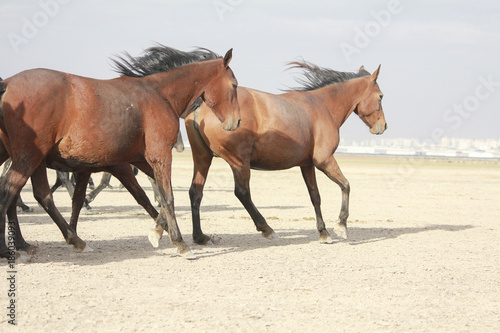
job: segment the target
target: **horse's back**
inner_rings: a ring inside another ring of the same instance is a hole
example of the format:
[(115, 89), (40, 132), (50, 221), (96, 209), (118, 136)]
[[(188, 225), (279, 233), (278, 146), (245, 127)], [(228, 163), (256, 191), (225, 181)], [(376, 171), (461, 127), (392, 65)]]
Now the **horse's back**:
[(22, 105), (24, 109), (32, 109), (32, 107), (46, 105), (48, 102), (57, 100), (57, 96), (66, 94), (68, 89), (69, 83), (68, 74), (48, 69), (31, 69), (19, 73), (5, 80), (8, 88), (4, 97), (4, 102), (8, 102), (14, 109), (17, 105)]

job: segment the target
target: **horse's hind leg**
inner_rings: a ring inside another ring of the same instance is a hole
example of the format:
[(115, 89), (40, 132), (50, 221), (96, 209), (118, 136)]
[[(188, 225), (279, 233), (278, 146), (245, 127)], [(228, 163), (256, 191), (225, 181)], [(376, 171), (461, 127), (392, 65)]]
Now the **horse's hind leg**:
[(347, 239), (347, 220), (349, 213), (349, 202), (350, 186), (348, 180), (344, 176), (341, 171), (335, 159), (332, 154), (327, 161), (316, 166), (341, 188), (342, 194), (342, 203), (341, 210), (339, 216), (339, 221), (335, 228), (335, 233), (342, 238)]
[[(7, 152), (4, 146), (0, 143), (0, 164), (1, 166), (4, 162), (5, 164), (2, 173), (0, 177), (4, 177), (6, 173), (10, 167), (11, 163), (11, 161)], [(20, 195), (19, 196), (17, 200), (17, 207), (21, 208), (23, 212), (31, 212), (32, 210), (31, 208), (24, 203)]]
[(12, 204), (7, 208), (7, 215), (9, 224), (14, 224), (15, 238), (15, 246), (17, 250), (26, 252), (31, 255), (37, 251), (37, 247), (31, 245), (25, 241), (22, 235), (20, 227), (16, 209), (16, 205)]
[[(11, 167), (0, 181), (0, 257), (9, 258), (11, 257), (12, 251), (7, 246), (5, 236), (5, 215), (8, 211), (11, 218), (13, 209), (15, 212), (15, 204), (21, 190), (32, 172), (32, 168), (30, 167), (30, 163), (13, 163)], [(19, 230), (18, 225), (15, 230)]]
[(91, 251), (91, 249), (87, 247), (85, 242), (78, 237), (76, 233), (68, 224), (57, 209), (54, 203), (53, 197), (48, 183), (45, 164), (43, 162), (35, 171), (32, 176), (33, 193), (35, 198), (57, 225), (61, 231), (67, 243), (74, 246), (75, 250), (82, 251)]
[(326, 228), (322, 215), (320, 206), (321, 204), (321, 200), (318, 188), (315, 174), (315, 170), (314, 166), (309, 166), (305, 167), (301, 167), (301, 172), (309, 192), (310, 198), (314, 208), (316, 216), (317, 227), (319, 234), (319, 239), (321, 243), (327, 243), (329, 244), (333, 242), (331, 237)]
[(251, 197), (249, 185), (250, 177), (250, 169), (249, 165), (239, 168), (234, 167), (236, 166), (230, 166), (233, 172), (235, 183), (235, 188), (234, 192), (237, 198), (238, 198), (252, 218), (256, 227), (258, 231), (261, 231), (263, 236), (268, 239), (273, 239), (277, 236), (274, 231), (267, 223), (264, 217), (260, 213), (252, 202)]

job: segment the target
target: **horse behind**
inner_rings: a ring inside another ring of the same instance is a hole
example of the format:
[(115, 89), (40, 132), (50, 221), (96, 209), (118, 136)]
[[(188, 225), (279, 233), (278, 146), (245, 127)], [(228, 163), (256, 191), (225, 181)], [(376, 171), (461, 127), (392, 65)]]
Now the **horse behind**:
[(291, 65), (302, 70), (305, 77), (301, 82), (303, 86), (283, 94), (275, 95), (243, 87), (238, 87), (238, 96), (241, 109), (242, 126), (236, 132), (225, 132), (220, 130), (216, 119), (205, 104), (186, 118), (185, 122), (194, 160), (194, 170), (192, 182), (189, 192), (191, 200), (194, 242), (201, 244), (209, 243), (211, 238), (203, 234), (200, 223), (200, 206), (203, 195), (203, 190), (213, 156), (218, 156), (224, 159), (231, 167), (235, 183), (234, 192), (252, 218), (257, 229), (267, 238), (273, 238), (275, 233), (252, 202), (250, 191), (250, 169), (269, 170), (282, 170), (297, 166), (301, 168), (302, 175), (307, 187), (315, 211), (320, 243), (333, 243), (333, 241), (325, 226), (320, 207), (321, 201), (315, 174), (315, 167), (321, 171), (341, 188), (342, 194), (341, 208), (335, 231), (340, 236), (346, 239), (350, 188), (349, 182), (342, 173), (333, 155), (339, 145), (339, 130), (342, 125), (354, 111), (369, 128), (372, 134), (382, 134), (387, 127), (381, 102), (383, 95), (377, 82), (380, 66), (371, 76), (362, 66), (358, 73), (347, 73), (319, 67), (308, 62), (296, 62)]
[(27, 181), (31, 176), (35, 198), (58, 225), (67, 242), (79, 250), (84, 250), (86, 246), (55, 208), (46, 173), (47, 166), (60, 170), (86, 173), (104, 171), (109, 167), (126, 163), (130, 163), (157, 180), (161, 195), (161, 208), (157, 223), (167, 230), (172, 242), (181, 254), (189, 258), (195, 257), (182, 238), (175, 218), (173, 197), (170, 178), (172, 158), (171, 150), (177, 138), (180, 114), (195, 100), (200, 97), (211, 107), (225, 130), (235, 130), (240, 124), (239, 107), (236, 95), (237, 82), (229, 66), (231, 50), (223, 58), (191, 64), (165, 72), (141, 78), (121, 77), (110, 80), (97, 80), (45, 69), (27, 70), (7, 79), (0, 84), (1, 98), (0, 138), (7, 153), (0, 156), (1, 164), (10, 156), (12, 160), (12, 166), (0, 183), (0, 256), (8, 258), (10, 254), (5, 242), (5, 213), (17, 197)]

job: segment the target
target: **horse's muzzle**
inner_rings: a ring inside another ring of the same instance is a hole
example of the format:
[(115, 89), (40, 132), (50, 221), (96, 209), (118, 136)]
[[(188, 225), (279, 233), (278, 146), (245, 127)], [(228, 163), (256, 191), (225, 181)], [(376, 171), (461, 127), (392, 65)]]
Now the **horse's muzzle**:
[(241, 118), (238, 118), (235, 122), (235, 119), (231, 117), (232, 118), (229, 118), (223, 123), (222, 124), (223, 129), (227, 131), (233, 131), (240, 127), (241, 123)]
[(380, 135), (384, 133), (387, 128), (388, 127), (386, 122), (382, 122), (384, 123), (378, 123), (374, 126), (371, 129), (370, 127), (370, 132), (373, 134)]

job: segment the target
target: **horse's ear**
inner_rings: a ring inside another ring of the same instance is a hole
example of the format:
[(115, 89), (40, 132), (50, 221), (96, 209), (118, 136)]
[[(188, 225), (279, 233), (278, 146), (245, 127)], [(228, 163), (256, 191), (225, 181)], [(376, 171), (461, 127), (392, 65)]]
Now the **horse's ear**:
[(359, 72), (365, 71), (365, 69), (363, 65), (359, 68)]
[(378, 77), (381, 66), (380, 64), (376, 71), (372, 74), (373, 81), (375, 81), (376, 82)]
[(224, 67), (228, 67), (228, 65), (232, 58), (232, 50), (234, 49), (230, 48), (232, 49), (228, 50), (224, 57), (223, 63), (224, 65)]

